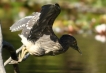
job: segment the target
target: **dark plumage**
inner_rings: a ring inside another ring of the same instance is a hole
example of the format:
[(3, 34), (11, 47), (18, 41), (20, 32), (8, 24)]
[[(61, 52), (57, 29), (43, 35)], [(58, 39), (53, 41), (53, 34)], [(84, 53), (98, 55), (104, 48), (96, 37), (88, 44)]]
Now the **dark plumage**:
[[(76, 39), (72, 36), (67, 34), (63, 35), (60, 39), (55, 35), (52, 29), (53, 23), (56, 18), (59, 14), (61, 10), (59, 5), (57, 4), (50, 4), (42, 6), (42, 8), (40, 12), (41, 13), (34, 13), (31, 17), (30, 15), (28, 19), (28, 16), (22, 19), (17, 22), (11, 27), (10, 26), (10, 30), (12, 30), (13, 32), (13, 30), (17, 31), (22, 29), (22, 33), (19, 36), (21, 37), (23, 45), (25, 46), (23, 50), (24, 52), (29, 52), (31, 55), (38, 56), (53, 55), (55, 55), (63, 53), (68, 50), (69, 47), (71, 47), (81, 53), (81, 52), (78, 47), (77, 44), (77, 43)], [(21, 25), (26, 24), (22, 27), (17, 29), (18, 26), (23, 26)], [(24, 54), (21, 59), (23, 59), (23, 56), (24, 58), (25, 53)], [(15, 30), (16, 29), (18, 30)]]

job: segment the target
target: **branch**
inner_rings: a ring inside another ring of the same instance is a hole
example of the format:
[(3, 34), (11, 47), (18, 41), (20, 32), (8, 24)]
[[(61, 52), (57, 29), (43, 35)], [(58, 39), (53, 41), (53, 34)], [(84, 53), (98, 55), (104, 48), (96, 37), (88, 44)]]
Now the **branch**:
[[(12, 60), (10, 56), (4, 63), (4, 67), (5, 66), (11, 62)], [(23, 46), (23, 45), (18, 49), (17, 48), (16, 53), (19, 53), (21, 50)]]
[[(18, 58), (15, 50), (13, 46), (9, 43), (5, 41), (3, 41), (3, 48), (4, 48), (9, 51), (10, 54), (12, 59), (16, 61), (18, 61)], [(18, 64), (13, 64), (14, 72), (15, 73), (20, 73), (19, 69)]]
[[(9, 43), (5, 41), (3, 41), (2, 32), (1, 27), (1, 23), (0, 26), (0, 73), (6, 73), (5, 69), (3, 65), (2, 52), (2, 48), (3, 48), (7, 49), (10, 53), (12, 59), (14, 60), (18, 60), (16, 52), (13, 46)], [(13, 64), (14, 69), (14, 73), (20, 73), (19, 69), (18, 64)]]
[[(19, 62), (12, 62), (13, 59), (10, 57), (4, 62), (4, 66), (5, 66), (10, 63), (11, 64), (17, 64)], [(22, 49), (24, 45), (23, 45), (18, 49), (16, 50), (16, 54), (18, 54)], [(30, 54), (28, 52), (28, 55), (27, 53), (23, 59), (24, 60), (26, 60), (29, 56)]]
[(2, 35), (1, 24), (0, 25), (0, 73), (6, 73), (5, 69), (3, 65), (2, 52)]
[(18, 60), (15, 49), (14, 48), (11, 44), (5, 41), (3, 41), (3, 48), (4, 48), (9, 51), (10, 54), (12, 59), (15, 60), (17, 60), (18, 62)]

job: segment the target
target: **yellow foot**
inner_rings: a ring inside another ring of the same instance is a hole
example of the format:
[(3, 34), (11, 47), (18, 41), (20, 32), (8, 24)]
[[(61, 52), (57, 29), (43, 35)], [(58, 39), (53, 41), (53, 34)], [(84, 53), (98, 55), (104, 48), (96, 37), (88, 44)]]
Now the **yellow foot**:
[(20, 52), (18, 58), (18, 62), (21, 62), (23, 59), (26, 53), (28, 52), (25, 46), (22, 48), (22, 50), (21, 54)]

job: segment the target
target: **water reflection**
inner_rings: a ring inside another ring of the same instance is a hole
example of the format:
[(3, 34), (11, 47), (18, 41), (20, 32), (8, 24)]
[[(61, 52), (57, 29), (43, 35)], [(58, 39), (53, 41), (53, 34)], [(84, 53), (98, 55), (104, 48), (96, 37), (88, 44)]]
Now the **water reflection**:
[[(106, 66), (106, 43), (102, 44), (104, 43), (97, 42), (94, 38), (94, 36), (90, 36), (84, 37), (80, 35), (75, 35), (76, 38), (78, 42), (78, 44), (82, 52), (82, 55), (81, 55), (76, 51), (72, 49), (70, 49), (65, 53), (57, 56), (53, 56), (39, 57), (30, 56), (26, 61), (24, 61), (21, 63), (19, 65), (21, 73), (106, 73), (106, 68), (105, 70)], [(7, 65), (6, 68), (7, 73), (13, 73), (13, 70), (12, 65)], [(8, 54), (4, 54), (5, 56)]]

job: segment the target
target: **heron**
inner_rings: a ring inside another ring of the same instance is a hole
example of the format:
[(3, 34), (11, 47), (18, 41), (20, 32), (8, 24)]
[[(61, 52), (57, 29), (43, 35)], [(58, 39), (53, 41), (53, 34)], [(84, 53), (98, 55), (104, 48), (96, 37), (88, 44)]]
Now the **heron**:
[(21, 54), (19, 58), (19, 62), (21, 62), (26, 54), (26, 53), (30, 53), (28, 54), (33, 55), (37, 57), (45, 56), (50, 55), (48, 56), (53, 56), (64, 53), (65, 52), (70, 48), (68, 47), (71, 47), (76, 50), (81, 54), (81, 50), (79, 48), (77, 44), (77, 40), (71, 35), (69, 34), (65, 34), (63, 35), (59, 38), (57, 37), (52, 28), (53, 26), (53, 24), (58, 15), (60, 14), (61, 10), (61, 9), (58, 3), (54, 3), (56, 4), (47, 4), (43, 6), (42, 7), (40, 12), (35, 12), (31, 14), (33, 15), (27, 16), (19, 20), (13, 24), (10, 28), (11, 31), (13, 32), (17, 31), (22, 30), (22, 33), (18, 35), (21, 39), (22, 44), (23, 42), (24, 48), (23, 46)]

